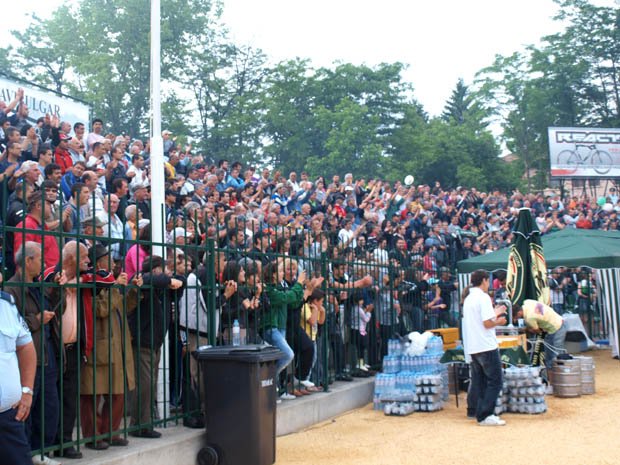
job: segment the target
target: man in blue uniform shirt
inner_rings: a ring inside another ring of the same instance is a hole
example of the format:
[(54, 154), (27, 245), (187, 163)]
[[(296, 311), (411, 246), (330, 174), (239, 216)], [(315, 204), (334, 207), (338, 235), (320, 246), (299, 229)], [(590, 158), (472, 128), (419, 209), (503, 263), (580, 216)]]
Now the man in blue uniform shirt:
[(0, 374), (0, 426), (0, 465), (32, 465), (29, 442), (26, 436), (24, 421), (29, 417), (31, 407), (34, 381), (36, 370), (36, 351), (27, 325), (20, 315), (14, 303), (13, 297), (7, 293), (0, 291)]

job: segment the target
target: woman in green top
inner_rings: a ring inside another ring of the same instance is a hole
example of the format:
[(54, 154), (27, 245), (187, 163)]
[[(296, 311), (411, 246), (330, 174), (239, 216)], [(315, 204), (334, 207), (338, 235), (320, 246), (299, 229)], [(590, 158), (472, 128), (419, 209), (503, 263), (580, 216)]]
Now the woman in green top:
[(291, 288), (284, 290), (278, 287), (279, 283), (284, 279), (284, 268), (276, 261), (269, 263), (265, 268), (263, 274), (263, 278), (265, 285), (265, 292), (269, 301), (269, 307), (266, 311), (261, 325), (263, 329), (263, 337), (266, 342), (278, 348), (284, 353), (283, 357), (279, 359), (276, 366), (278, 374), (288, 366), (292, 361), (294, 357), (293, 351), (286, 340), (287, 305), (301, 306), (304, 299), (304, 285), (306, 281), (306, 273), (302, 271), (299, 275), (296, 282)]

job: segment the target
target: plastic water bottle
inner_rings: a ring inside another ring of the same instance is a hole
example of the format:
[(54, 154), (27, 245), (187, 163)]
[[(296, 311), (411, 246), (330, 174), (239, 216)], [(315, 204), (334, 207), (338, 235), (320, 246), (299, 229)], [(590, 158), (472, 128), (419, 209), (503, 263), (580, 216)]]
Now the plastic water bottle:
[(240, 346), (240, 327), (239, 323), (237, 319), (235, 319), (233, 323), (232, 336), (232, 345), (235, 346)]

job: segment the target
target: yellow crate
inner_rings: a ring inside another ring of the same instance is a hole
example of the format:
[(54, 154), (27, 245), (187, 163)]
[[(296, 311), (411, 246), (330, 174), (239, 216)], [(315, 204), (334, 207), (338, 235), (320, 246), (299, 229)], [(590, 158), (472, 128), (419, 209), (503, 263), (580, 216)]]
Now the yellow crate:
[(511, 348), (516, 347), (520, 345), (520, 342), (519, 337), (515, 336), (497, 336), (498, 343), (500, 348)]
[(457, 345), (457, 343), (455, 342), (451, 343), (444, 343), (443, 348), (444, 351), (454, 349), (456, 349)]
[(444, 351), (445, 349), (445, 345), (448, 344), (454, 343), (458, 340), (460, 340), (459, 333), (459, 328), (440, 328), (436, 329), (429, 330), (434, 334), (442, 337), (444, 344)]

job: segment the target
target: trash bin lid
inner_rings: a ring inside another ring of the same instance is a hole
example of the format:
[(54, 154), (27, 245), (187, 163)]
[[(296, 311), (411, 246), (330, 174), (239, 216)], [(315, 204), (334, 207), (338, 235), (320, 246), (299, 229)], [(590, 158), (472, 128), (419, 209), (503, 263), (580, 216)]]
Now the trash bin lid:
[(283, 356), (283, 352), (274, 346), (263, 344), (264, 345), (251, 344), (253, 345), (229, 346), (231, 345), (211, 347), (213, 346), (200, 347), (192, 354), (198, 361), (212, 361), (216, 360), (221, 361), (225, 360), (250, 363), (256, 363), (272, 361), (277, 361)]

